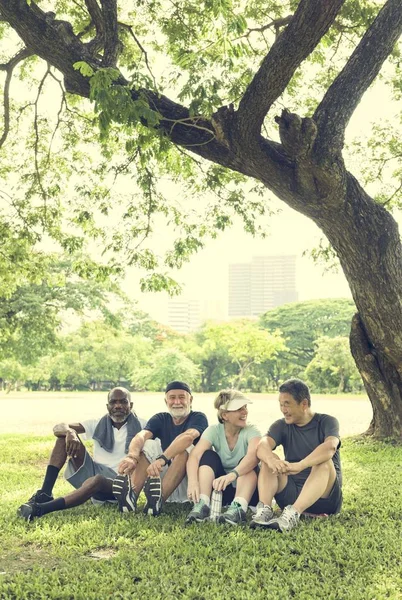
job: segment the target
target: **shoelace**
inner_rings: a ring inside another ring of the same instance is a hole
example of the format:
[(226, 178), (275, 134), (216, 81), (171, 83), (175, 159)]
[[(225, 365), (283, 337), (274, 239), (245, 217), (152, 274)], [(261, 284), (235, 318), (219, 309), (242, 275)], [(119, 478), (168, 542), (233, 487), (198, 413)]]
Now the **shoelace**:
[(239, 515), (241, 518), (241, 506), (236, 504), (231, 504), (228, 509), (226, 513), (226, 515), (228, 515), (232, 516)]
[(205, 504), (205, 501), (203, 500), (199, 500), (199, 501), (194, 507), (192, 512), (201, 513), (202, 509)]
[(297, 517), (297, 513), (294, 512), (290, 510), (286, 507), (283, 512), (280, 518), (284, 520), (285, 521), (287, 525), (296, 525), (298, 520)]
[(252, 516), (252, 519), (254, 520), (264, 517), (262, 518), (267, 518), (272, 516), (272, 512), (271, 508), (267, 506), (263, 506), (263, 507), (258, 508), (256, 514)]

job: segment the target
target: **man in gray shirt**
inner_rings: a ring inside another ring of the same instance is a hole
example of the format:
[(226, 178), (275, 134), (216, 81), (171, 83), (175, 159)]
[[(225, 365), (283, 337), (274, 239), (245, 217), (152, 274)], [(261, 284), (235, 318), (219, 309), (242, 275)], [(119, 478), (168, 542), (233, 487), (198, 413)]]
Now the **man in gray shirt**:
[[(261, 462), (258, 484), (260, 502), (251, 524), (251, 528), (260, 527), (277, 530), (281, 532), (288, 531), (297, 525), (301, 514), (306, 511), (311, 514), (334, 514), (340, 511), (342, 503), (342, 477), (339, 450), (340, 446), (339, 425), (337, 419), (328, 415), (314, 413), (311, 408), (311, 400), (308, 386), (299, 379), (290, 379), (279, 387), (279, 397), (280, 409), (285, 417), (272, 424), (266, 436), (260, 441), (257, 451), (257, 455)], [(284, 512), (275, 519), (271, 504), (274, 497), (277, 503)], [(278, 445), (283, 445), (285, 459), (281, 459), (273, 452)]]

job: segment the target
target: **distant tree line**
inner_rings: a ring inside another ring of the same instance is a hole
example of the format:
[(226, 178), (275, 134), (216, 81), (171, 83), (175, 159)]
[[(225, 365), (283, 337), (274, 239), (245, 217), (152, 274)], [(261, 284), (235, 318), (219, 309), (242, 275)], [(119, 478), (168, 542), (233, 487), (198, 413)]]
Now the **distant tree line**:
[[(27, 310), (25, 325), (21, 313), (18, 335), (10, 333), (8, 343), (3, 346), (0, 364), (0, 378), (3, 389), (54, 390), (99, 390), (122, 384), (133, 390), (161, 391), (168, 380), (178, 378), (188, 381), (196, 391), (213, 392), (220, 388), (230, 386), (253, 392), (275, 391), (283, 380), (293, 376), (305, 378), (315, 392), (354, 392), (363, 390), (360, 377), (349, 350), (348, 332), (355, 309), (351, 301), (343, 299), (310, 301), (289, 304), (267, 312), (259, 320), (239, 319), (221, 323), (205, 322), (199, 330), (187, 335), (182, 335), (154, 321), (125, 298), (123, 308), (114, 312), (106, 310), (103, 296), (98, 294), (98, 313), (92, 312), (73, 332), (66, 334), (56, 330), (61, 325), (56, 316), (54, 295), (49, 294), (49, 306), (43, 301), (47, 290), (40, 286), (17, 291), (16, 296), (20, 301), (21, 309), (31, 303), (37, 310)], [(75, 303), (85, 305), (83, 297), (93, 291), (91, 286), (85, 289), (77, 283), (65, 296), (67, 307), (71, 305), (71, 296), (75, 288)], [(54, 320), (46, 319), (46, 310)], [(66, 308), (57, 303), (57, 309)]]

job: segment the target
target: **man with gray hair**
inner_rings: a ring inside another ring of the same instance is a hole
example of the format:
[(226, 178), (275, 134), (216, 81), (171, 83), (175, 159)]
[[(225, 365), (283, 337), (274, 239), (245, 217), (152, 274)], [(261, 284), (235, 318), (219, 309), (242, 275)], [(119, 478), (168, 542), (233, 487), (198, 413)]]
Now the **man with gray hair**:
[[(81, 505), (91, 497), (94, 503), (115, 502), (115, 498), (112, 492), (112, 483), (117, 474), (117, 467), (127, 453), (131, 440), (144, 426), (146, 421), (138, 418), (134, 412), (130, 393), (125, 387), (115, 387), (107, 394), (107, 414), (100, 418), (70, 424), (62, 423), (55, 426), (53, 432), (57, 439), (49, 460), (42, 486), (27, 502), (19, 507), (17, 514), (29, 522), (48, 513)], [(64, 497), (53, 499), (52, 492), (60, 471), (67, 461), (64, 477), (76, 490)], [(94, 458), (90, 456), (79, 436), (86, 440), (92, 439), (94, 443)]]
[(113, 482), (113, 493), (118, 500), (120, 512), (135, 512), (138, 497), (143, 487), (147, 502), (144, 509), (146, 515), (159, 516), (164, 501), (173, 502), (187, 502), (187, 489), (186, 466), (189, 453), (209, 424), (204, 413), (191, 410), (193, 397), (189, 385), (182, 381), (172, 381), (165, 387), (165, 402), (167, 411), (156, 414), (149, 420), (143, 430), (136, 435), (130, 444), (129, 451), (118, 467), (119, 476)]

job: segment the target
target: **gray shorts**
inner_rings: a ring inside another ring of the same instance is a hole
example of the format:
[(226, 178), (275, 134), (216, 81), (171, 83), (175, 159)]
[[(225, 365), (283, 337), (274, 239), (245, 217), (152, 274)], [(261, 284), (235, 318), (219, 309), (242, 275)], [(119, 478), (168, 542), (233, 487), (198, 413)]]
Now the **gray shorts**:
[[(95, 462), (86, 450), (83, 464), (76, 471), (71, 460), (68, 461), (64, 475), (65, 479), (74, 487), (77, 489), (81, 487), (86, 480), (96, 475), (102, 475), (106, 478), (112, 480), (116, 477), (117, 473), (112, 468), (100, 463)], [(92, 498), (92, 502), (95, 504), (107, 502), (115, 503), (117, 501), (109, 498), (102, 498), (102, 494), (97, 494), (96, 498)]]

